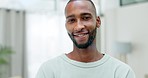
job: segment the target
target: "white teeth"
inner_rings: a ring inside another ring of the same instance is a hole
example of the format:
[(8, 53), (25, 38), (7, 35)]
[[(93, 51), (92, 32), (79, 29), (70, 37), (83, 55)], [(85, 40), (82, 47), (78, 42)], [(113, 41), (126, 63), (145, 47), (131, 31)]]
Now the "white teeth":
[(80, 37), (85, 35), (87, 34), (79, 34), (78, 36)]

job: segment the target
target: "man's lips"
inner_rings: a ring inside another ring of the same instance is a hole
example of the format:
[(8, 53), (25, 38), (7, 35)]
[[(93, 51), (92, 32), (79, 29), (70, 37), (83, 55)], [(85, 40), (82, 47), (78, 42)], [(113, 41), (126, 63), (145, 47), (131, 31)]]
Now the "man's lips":
[(73, 36), (80, 37), (87, 35), (89, 33), (81, 33), (77, 34), (73, 34)]
[(75, 32), (74, 31), (73, 36), (78, 36), (79, 37), (87, 35), (89, 32), (87, 31), (83, 31), (81, 32)]
[(86, 39), (89, 33), (88, 31), (81, 31), (83, 32), (79, 32), (73, 33), (73, 36), (75, 39), (82, 40)]

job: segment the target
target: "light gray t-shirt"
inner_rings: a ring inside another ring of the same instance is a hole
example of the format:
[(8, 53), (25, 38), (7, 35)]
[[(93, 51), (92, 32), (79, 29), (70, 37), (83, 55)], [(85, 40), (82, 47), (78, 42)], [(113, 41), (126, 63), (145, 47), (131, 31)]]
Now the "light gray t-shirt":
[(65, 54), (60, 55), (62, 56), (57, 57), (46, 62), (41, 66), (36, 76), (36, 78), (135, 78), (135, 75), (131, 68), (126, 64), (106, 54), (104, 55), (102, 59), (94, 62), (84, 63), (85, 62), (80, 62), (73, 60), (69, 59)]

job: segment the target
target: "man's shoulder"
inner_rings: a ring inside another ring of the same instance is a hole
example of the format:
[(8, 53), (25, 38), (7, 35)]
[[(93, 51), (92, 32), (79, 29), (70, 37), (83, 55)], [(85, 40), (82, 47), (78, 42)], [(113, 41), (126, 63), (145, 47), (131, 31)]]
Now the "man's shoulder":
[(61, 62), (61, 56), (63, 56), (63, 54), (56, 56), (51, 58), (44, 62), (44, 64), (54, 64), (59, 62), (60, 60)]
[(53, 72), (54, 74), (54, 72), (58, 72), (58, 71), (60, 67), (60, 63), (62, 63), (62, 59), (59, 57), (63, 55), (61, 55), (51, 58), (43, 63), (40, 67), (37, 74), (36, 78), (45, 78), (46, 75), (48, 78), (54, 78)]
[[(124, 76), (130, 76), (126, 78), (135, 78), (134, 76), (136, 76), (134, 75), (134, 72), (132, 69), (128, 64), (121, 61), (118, 59), (109, 55), (108, 55), (110, 58), (107, 62), (106, 66), (109, 66), (110, 69), (114, 70), (115, 74), (116, 77), (118, 78), (122, 76), (124, 77)], [(131, 77), (130, 77), (131, 76)]]
[(60, 55), (59, 55), (55, 57), (53, 57), (46, 61), (40, 66), (46, 68), (51, 68), (55, 67), (60, 64), (62, 60), (61, 57), (62, 56), (64, 55), (62, 54)]
[(134, 72), (130, 66), (128, 64), (121, 61), (111, 56), (110, 57), (110, 64), (113, 64), (111, 65), (113, 69), (114, 69), (116, 74), (114, 75), (118, 78), (120, 77), (123, 76), (121, 77), (131, 78), (135, 78), (135, 76)]
[(112, 64), (114, 66), (124, 68), (130, 69), (130, 67), (127, 63), (123, 62), (120, 60), (116, 58), (109, 55), (108, 55), (110, 58), (108, 62)]

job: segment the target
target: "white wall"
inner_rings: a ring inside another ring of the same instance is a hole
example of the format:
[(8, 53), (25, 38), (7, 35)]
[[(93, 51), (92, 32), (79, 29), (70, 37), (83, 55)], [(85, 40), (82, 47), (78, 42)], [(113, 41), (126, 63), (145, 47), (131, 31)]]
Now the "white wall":
[(105, 13), (106, 25), (106, 49), (110, 54), (114, 54), (112, 49), (112, 45), (114, 41), (129, 42), (131, 42), (133, 47), (132, 53), (128, 54), (127, 57), (127, 62), (133, 69), (134, 70), (137, 77), (138, 78), (145, 78), (146, 73), (148, 73), (148, 61), (146, 61), (148, 58), (148, 30), (147, 32), (148, 26), (148, 3), (143, 3), (139, 4), (133, 5), (123, 7), (116, 9), (108, 11)]

